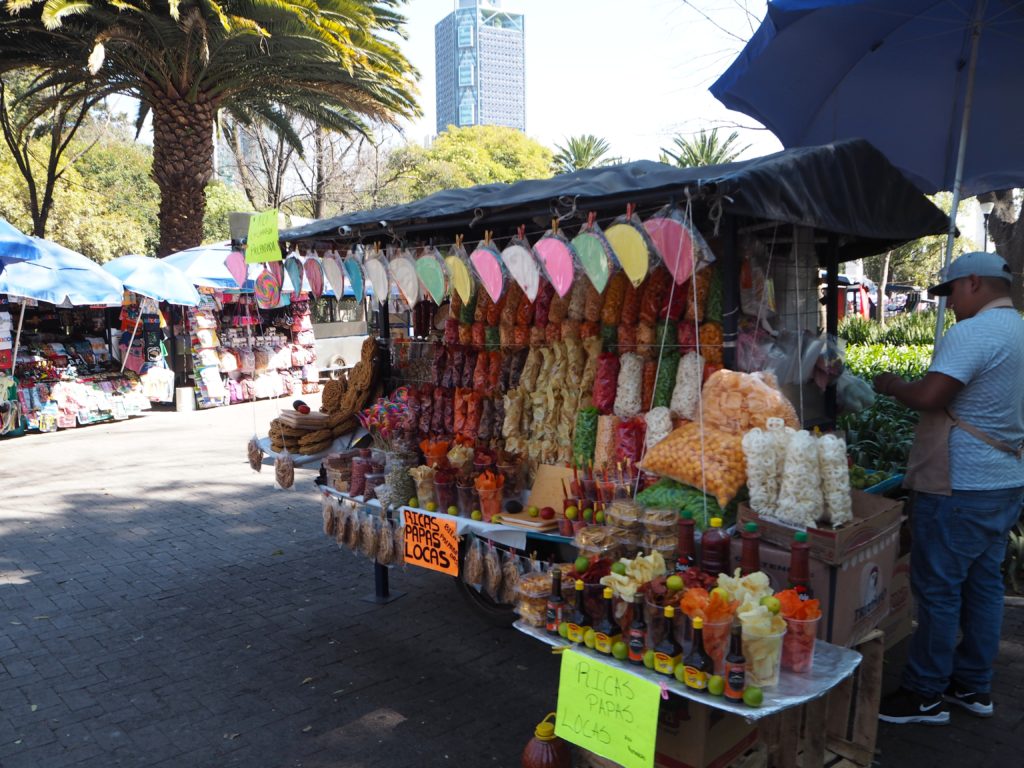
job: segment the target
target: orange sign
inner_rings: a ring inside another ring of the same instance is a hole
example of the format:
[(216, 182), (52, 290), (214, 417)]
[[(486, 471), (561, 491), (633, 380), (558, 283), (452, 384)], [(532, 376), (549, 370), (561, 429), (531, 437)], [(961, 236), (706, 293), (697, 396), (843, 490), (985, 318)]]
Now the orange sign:
[(404, 513), (404, 550), (405, 562), (453, 576), (459, 576), (459, 563), (458, 556), (459, 548), (456, 521), (406, 509)]

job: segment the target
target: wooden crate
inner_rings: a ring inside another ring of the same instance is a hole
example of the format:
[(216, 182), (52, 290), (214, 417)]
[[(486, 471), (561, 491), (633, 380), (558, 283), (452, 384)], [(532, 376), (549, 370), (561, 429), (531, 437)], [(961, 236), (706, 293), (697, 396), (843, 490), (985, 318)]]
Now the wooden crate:
[(876, 629), (854, 647), (864, 657), (855, 674), (836, 687), (825, 697), (762, 720), (760, 724), (761, 744), (732, 763), (734, 768), (865, 768), (871, 765), (874, 758), (881, 691), (884, 648), (884, 633)]

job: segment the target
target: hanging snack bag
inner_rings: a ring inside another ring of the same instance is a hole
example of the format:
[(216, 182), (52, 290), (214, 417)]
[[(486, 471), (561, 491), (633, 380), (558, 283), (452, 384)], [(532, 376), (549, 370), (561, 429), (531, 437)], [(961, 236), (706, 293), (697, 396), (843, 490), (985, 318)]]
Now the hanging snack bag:
[(535, 327), (544, 328), (548, 322), (548, 316), (551, 302), (555, 292), (553, 287), (548, 283), (544, 282), (541, 287), (534, 305), (534, 312), (533, 323)]
[(632, 283), (628, 283), (623, 296), (623, 301), (621, 315), (621, 323), (626, 324), (635, 325), (639, 320), (639, 316), (640, 304), (643, 287), (648, 282), (646, 281), (640, 287), (636, 287)]
[(617, 464), (625, 464), (634, 465), (639, 463), (644, 451), (646, 427), (646, 420), (642, 417), (636, 417), (621, 421), (615, 428), (615, 452), (614, 457)]
[(284, 490), (292, 488), (294, 484), (294, 462), (286, 448), (275, 460), (274, 468), (275, 472), (275, 485), (280, 489)]
[(685, 287), (690, 300), (685, 313), (685, 319), (703, 321), (713, 276), (714, 267), (708, 266), (695, 273)]
[(658, 367), (656, 360), (645, 359), (643, 372), (642, 395), (642, 406), (649, 409), (653, 407), (653, 399)]
[(629, 204), (625, 215), (617, 218), (605, 232), (605, 236), (616, 258), (631, 283), (637, 287), (647, 276), (649, 271), (660, 262), (654, 246), (635, 211), (635, 205)]
[(493, 541), (488, 541), (486, 550), (483, 561), (483, 591), (496, 602), (498, 602), (501, 594), (502, 568), (497, 549), (495, 547)]
[(645, 416), (646, 427), (645, 440), (645, 448), (649, 450), (666, 438), (673, 430), (672, 414), (668, 408), (660, 407), (650, 409)]
[(398, 254), (390, 259), (389, 266), (392, 283), (397, 286), (401, 299), (410, 309), (415, 307), (420, 298), (420, 284), (415, 262), (408, 250), (403, 250)]
[(587, 323), (595, 324), (600, 322), (603, 312), (604, 294), (596, 290), (593, 285), (588, 283), (589, 287), (586, 291), (586, 297), (584, 307), (583, 320)]
[(657, 322), (668, 302), (670, 292), (673, 290), (671, 277), (667, 269), (662, 265), (651, 272), (645, 284), (639, 311), (639, 319), (641, 323), (652, 324)]
[(553, 220), (551, 229), (539, 240), (534, 245), (534, 251), (543, 269), (545, 277), (552, 286), (559, 297), (564, 297), (569, 293), (576, 275), (576, 268), (578, 257), (572, 245), (559, 231), (557, 220)]
[(740, 436), (706, 426), (702, 435), (700, 423), (687, 422), (652, 448), (644, 458), (641, 464), (642, 469), (664, 477), (668, 477), (714, 496), (723, 508), (735, 497), (746, 481), (745, 465)]
[(575, 463), (582, 466), (587, 462), (593, 460), (597, 436), (598, 412), (596, 408), (590, 407), (578, 410), (573, 438), (573, 454)]
[(602, 324), (608, 326), (616, 326), (621, 322), (622, 309), (626, 288), (629, 282), (625, 274), (621, 272), (616, 272), (609, 281), (606, 291), (600, 319)]
[(654, 407), (670, 407), (671, 399), (675, 384), (680, 358), (677, 351), (673, 349), (663, 354), (659, 368), (652, 402)]
[(488, 230), (482, 240), (470, 255), (470, 261), (475, 275), (493, 303), (497, 303), (504, 293), (507, 277), (506, 271), (499, 252), (491, 238), (491, 234)]
[(593, 390), (593, 404), (601, 414), (610, 414), (614, 407), (617, 390), (619, 367), (619, 358), (611, 353), (603, 353), (598, 357)]
[(714, 256), (703, 237), (677, 206), (670, 205), (663, 208), (644, 222), (644, 227), (660, 257), (672, 276), (677, 285), (682, 285), (691, 275), (695, 264), (714, 262)]
[(520, 304), (525, 298), (522, 290), (518, 283), (511, 282), (503, 300), (503, 304), (498, 324), (502, 327), (513, 328), (516, 324), (516, 319)]
[(724, 339), (722, 326), (718, 323), (706, 321), (699, 326), (699, 332), (700, 351), (708, 363), (720, 366), (723, 362), (723, 345)]
[(703, 357), (692, 350), (685, 354), (678, 367), (670, 404), (671, 413), (678, 417), (692, 421), (696, 419), (698, 414), (699, 397), (703, 379), (704, 363)]
[(641, 412), (642, 408), (641, 398), (642, 394), (643, 372), (644, 361), (640, 356), (634, 353), (626, 353), (621, 356), (617, 382), (616, 396), (613, 408), (615, 415), (622, 419), (629, 419)]
[(603, 469), (614, 466), (616, 431), (620, 420), (613, 415), (602, 415), (598, 417), (597, 432), (595, 441), (594, 468)]
[(584, 320), (584, 314), (588, 293), (588, 280), (576, 280), (569, 295), (569, 299), (567, 313), (569, 319), (578, 322)]
[(778, 389), (773, 375), (769, 373), (745, 373), (727, 370), (720, 370), (711, 375), (702, 391), (704, 425), (741, 435), (753, 427), (765, 428), (768, 419), (774, 417), (782, 418), (786, 426), (798, 429), (799, 423), (793, 406)]

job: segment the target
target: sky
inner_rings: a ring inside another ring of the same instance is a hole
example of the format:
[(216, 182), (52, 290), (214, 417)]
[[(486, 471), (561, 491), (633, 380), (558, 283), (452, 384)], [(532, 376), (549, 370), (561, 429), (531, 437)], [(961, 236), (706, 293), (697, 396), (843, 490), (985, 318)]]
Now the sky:
[[(551, 147), (570, 136), (591, 133), (608, 140), (612, 155), (629, 160), (654, 159), (675, 133), (694, 134), (702, 127), (724, 126), (730, 132), (735, 124), (757, 126), (750, 118), (726, 110), (706, 89), (727, 68), (764, 15), (763, 0), (591, 0), (502, 0), (501, 8), (525, 14), (527, 134)], [(434, 25), (455, 8), (456, 0), (411, 0), (404, 7), (408, 38), (401, 50), (421, 74), (419, 100), (424, 117), (403, 127), (406, 140), (423, 143), (435, 133), (435, 98)], [(769, 131), (741, 130), (742, 145), (751, 145), (744, 158), (776, 151), (782, 147)], [(701, 9), (715, 21), (707, 21), (695, 8)]]

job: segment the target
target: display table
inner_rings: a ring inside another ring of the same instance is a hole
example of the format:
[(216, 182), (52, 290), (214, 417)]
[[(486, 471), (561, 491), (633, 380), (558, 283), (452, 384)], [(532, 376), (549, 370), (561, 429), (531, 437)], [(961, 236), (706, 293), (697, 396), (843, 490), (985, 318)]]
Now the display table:
[[(404, 514), (407, 509), (421, 514), (455, 521), (457, 534), (461, 536), (471, 533), (479, 537), (489, 539), (508, 547), (521, 550), (526, 548), (527, 539), (541, 539), (558, 542), (571, 543), (573, 538), (553, 534), (529, 531), (522, 528), (495, 523), (490, 523), (428, 510), (404, 505), (397, 510), (404, 525)], [(380, 503), (375, 499), (365, 502), (362, 497), (353, 496), (326, 486), (321, 486), (322, 492), (339, 498), (379, 507)]]

